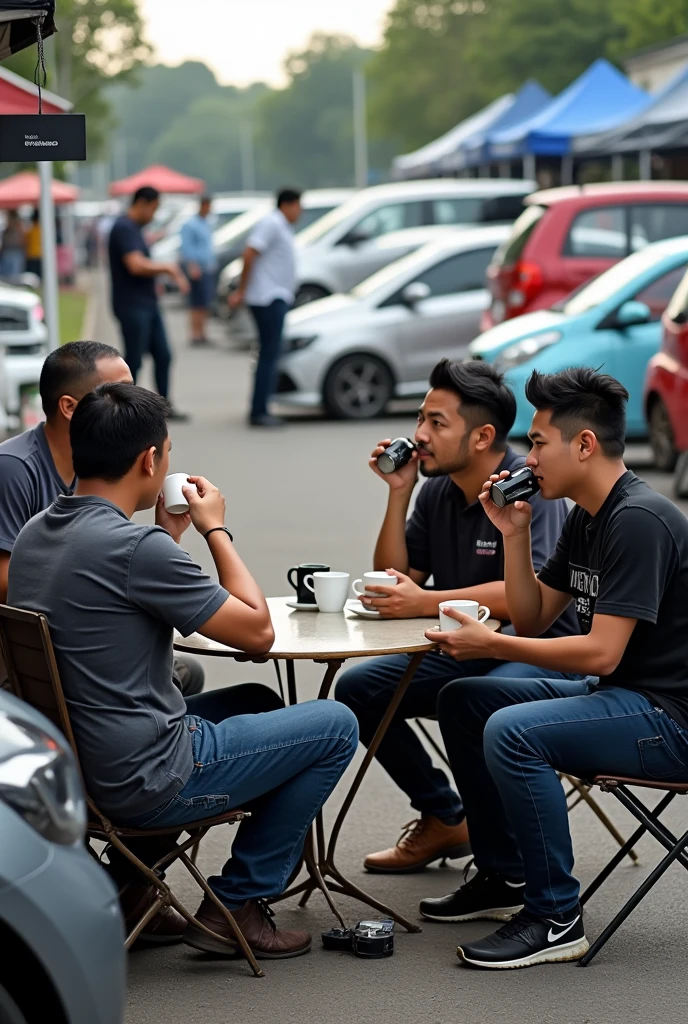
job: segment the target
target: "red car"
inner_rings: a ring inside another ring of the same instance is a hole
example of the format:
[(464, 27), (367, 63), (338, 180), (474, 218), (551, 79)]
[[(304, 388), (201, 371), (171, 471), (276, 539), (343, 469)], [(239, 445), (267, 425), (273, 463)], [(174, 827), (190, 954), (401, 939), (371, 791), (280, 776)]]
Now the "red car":
[(686, 273), (674, 293), (662, 317), (663, 335), (660, 350), (649, 362), (645, 383), (645, 410), (649, 428), (650, 441), (657, 467), (666, 471), (676, 470), (675, 486), (679, 497), (688, 496), (688, 273)]
[(487, 271), (488, 285), (491, 292), (491, 305), (482, 316), (481, 329), (486, 330), (507, 319), (543, 308), (550, 308), (577, 288), (615, 263), (648, 244), (665, 238), (688, 234), (688, 182), (626, 182), (565, 187), (535, 192), (525, 199), (526, 209), (515, 223), (509, 240), (498, 249)]

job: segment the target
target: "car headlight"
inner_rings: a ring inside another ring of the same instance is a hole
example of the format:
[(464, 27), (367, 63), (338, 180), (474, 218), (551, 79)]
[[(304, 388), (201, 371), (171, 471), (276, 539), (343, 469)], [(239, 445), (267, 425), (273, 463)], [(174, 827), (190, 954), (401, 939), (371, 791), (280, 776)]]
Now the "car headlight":
[(561, 331), (553, 330), (523, 339), (502, 351), (495, 361), (495, 368), (502, 372), (526, 362), (543, 350), (560, 341), (562, 336)]
[(86, 808), (81, 782), (71, 753), (38, 727), (5, 715), (0, 715), (0, 797), (33, 828), (47, 840), (63, 845), (72, 845), (83, 840), (86, 826)]
[(305, 336), (289, 337), (286, 339), (285, 348), (287, 352), (299, 351), (309, 346), (318, 339), (316, 334), (311, 336)]

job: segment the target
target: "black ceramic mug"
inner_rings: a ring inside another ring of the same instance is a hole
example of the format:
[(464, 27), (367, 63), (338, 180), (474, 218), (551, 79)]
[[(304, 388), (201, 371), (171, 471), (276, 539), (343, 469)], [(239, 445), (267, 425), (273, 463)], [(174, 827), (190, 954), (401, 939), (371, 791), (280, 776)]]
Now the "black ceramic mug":
[[(290, 569), (287, 574), (287, 579), (291, 586), (295, 589), (297, 602), (301, 604), (307, 604), (316, 605), (315, 594), (305, 586), (304, 581), (305, 577), (310, 575), (315, 572), (330, 572), (330, 566), (323, 564), (314, 564), (304, 563)], [(296, 574), (296, 582), (294, 581), (293, 574)]]

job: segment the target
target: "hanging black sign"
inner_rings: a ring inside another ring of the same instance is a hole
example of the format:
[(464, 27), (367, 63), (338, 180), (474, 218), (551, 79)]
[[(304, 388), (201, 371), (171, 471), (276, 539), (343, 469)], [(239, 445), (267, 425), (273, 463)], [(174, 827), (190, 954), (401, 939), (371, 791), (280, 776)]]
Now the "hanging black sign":
[(77, 113), (61, 113), (57, 114), (0, 114), (0, 162), (67, 161), (82, 161), (86, 159), (86, 136), (85, 115)]

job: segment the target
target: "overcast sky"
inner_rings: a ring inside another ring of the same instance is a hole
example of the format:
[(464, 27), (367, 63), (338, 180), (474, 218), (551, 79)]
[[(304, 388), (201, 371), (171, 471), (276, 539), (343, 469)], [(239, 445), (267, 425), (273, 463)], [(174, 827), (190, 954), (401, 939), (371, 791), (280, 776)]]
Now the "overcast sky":
[(139, 0), (147, 25), (147, 39), (155, 46), (158, 59), (165, 63), (178, 63), (188, 58), (203, 60), (213, 68), (221, 82), (242, 85), (261, 80), (277, 85), (283, 84), (281, 65), (288, 51), (302, 47), (314, 31), (341, 32), (352, 36), (361, 44), (371, 46), (381, 41), (385, 12), (392, 6), (393, 0)]

